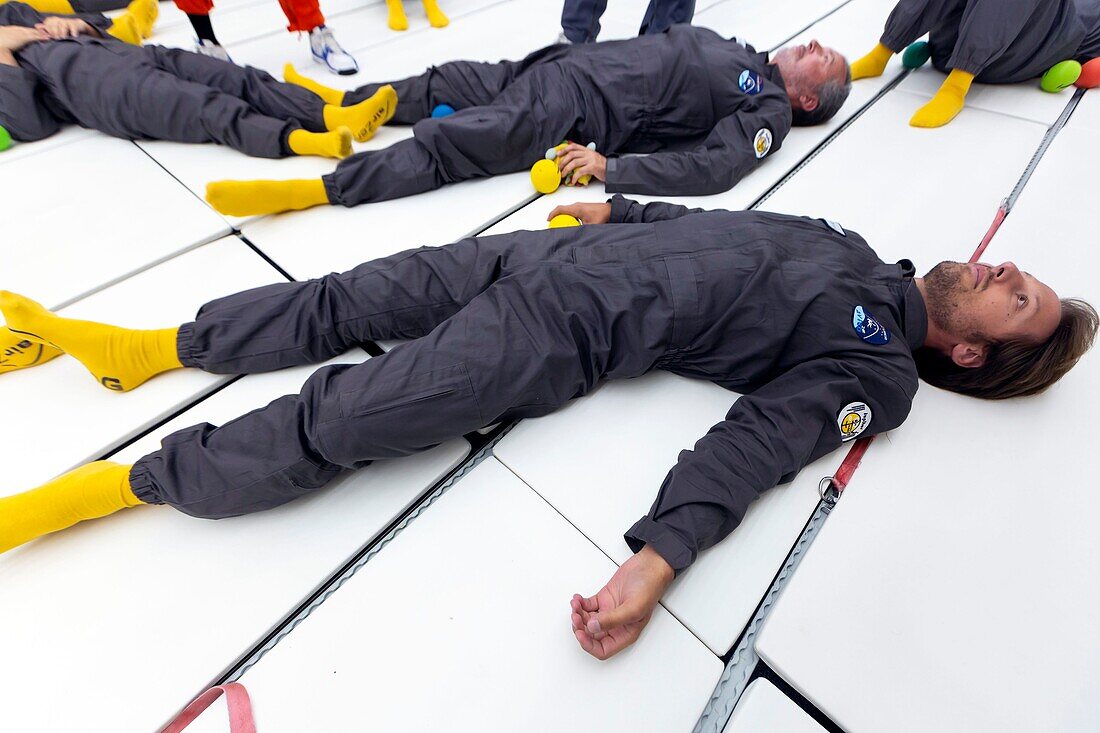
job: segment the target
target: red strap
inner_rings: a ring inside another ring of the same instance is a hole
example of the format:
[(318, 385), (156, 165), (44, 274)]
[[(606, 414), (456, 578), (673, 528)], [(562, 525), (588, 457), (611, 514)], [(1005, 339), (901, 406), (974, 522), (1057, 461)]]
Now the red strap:
[(972, 256), (969, 261), (972, 263), (979, 260), (1006, 217), (1008, 212), (1006, 202), (998, 208), (997, 213), (990, 227)]
[(234, 682), (224, 685), (212, 687), (195, 699), (173, 720), (163, 729), (161, 733), (179, 733), (185, 729), (215, 701), (224, 693), (226, 697), (231, 733), (256, 733), (249, 696), (243, 685)]
[(873, 436), (861, 439), (854, 443), (840, 466), (832, 478), (832, 483), (838, 496), (843, 492), (855, 471), (861, 463), (863, 457), (874, 438)]

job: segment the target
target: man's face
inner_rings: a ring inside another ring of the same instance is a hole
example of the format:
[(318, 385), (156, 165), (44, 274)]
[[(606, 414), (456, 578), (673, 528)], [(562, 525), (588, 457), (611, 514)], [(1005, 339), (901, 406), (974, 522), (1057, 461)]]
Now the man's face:
[(816, 101), (817, 90), (830, 79), (842, 85), (846, 79), (847, 63), (844, 57), (835, 50), (821, 45), (815, 39), (804, 45), (784, 47), (775, 53), (770, 60), (778, 66), (792, 101), (805, 96), (813, 96)]
[(989, 342), (1007, 342), (1012, 341), (1036, 344), (1044, 342), (1052, 335), (1060, 320), (1061, 306), (1057, 295), (1051, 288), (1029, 274), (1020, 271), (1012, 261), (1000, 264), (941, 262), (924, 277), (925, 298), (930, 321), (954, 338), (981, 346)]

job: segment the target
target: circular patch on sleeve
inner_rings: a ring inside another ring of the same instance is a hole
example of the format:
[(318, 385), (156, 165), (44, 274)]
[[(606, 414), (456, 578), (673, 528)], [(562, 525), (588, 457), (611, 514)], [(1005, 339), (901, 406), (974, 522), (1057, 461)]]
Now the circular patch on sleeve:
[(856, 438), (868, 427), (872, 419), (872, 411), (866, 403), (854, 402), (845, 406), (838, 415), (837, 422), (843, 442)]
[(769, 129), (764, 128), (757, 131), (753, 143), (756, 158), (763, 158), (770, 150), (772, 143), (772, 134)]

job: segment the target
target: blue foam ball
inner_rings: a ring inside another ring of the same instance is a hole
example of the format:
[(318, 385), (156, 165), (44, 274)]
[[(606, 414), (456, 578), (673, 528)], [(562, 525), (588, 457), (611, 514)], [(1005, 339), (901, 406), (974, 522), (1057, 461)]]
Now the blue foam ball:
[(436, 118), (445, 117), (455, 113), (455, 109), (449, 105), (445, 104), (438, 105), (432, 110), (431, 117)]

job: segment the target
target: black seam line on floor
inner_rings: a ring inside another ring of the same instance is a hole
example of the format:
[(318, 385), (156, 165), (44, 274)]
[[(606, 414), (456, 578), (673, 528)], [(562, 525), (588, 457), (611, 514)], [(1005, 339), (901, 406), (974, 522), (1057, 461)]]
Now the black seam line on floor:
[[(215, 215), (221, 218), (229, 231), (220, 236), (226, 236), (237, 231), (237, 228), (233, 225), (218, 212), (212, 208), (208, 202), (203, 198), (193, 191), (177, 176), (141, 145), (141, 142), (159, 142), (155, 140), (129, 141), (167, 174), (179, 184), (184, 190), (198, 200)], [(214, 143), (204, 143), (207, 144), (216, 144)]]
[(241, 656), (207, 687), (197, 691), (196, 695), (211, 686), (238, 680), (335, 593), (365, 565), (376, 556), (420, 515), (482, 462), (491, 456), (491, 448), (512, 426), (507, 424), (487, 435), (473, 433), (464, 437), (470, 445), (470, 451), (447, 474), (420, 493), (413, 503), (378, 532), (342, 565), (319, 584), (317, 588), (301, 603), (274, 625), (270, 632)]
[(273, 268), (290, 282), (297, 282), (297, 280), (280, 265), (262, 250), (248, 239), (242, 232), (236, 230), (235, 236), (240, 240)]
[(801, 708), (829, 733), (847, 733), (841, 727), (825, 715), (807, 698), (761, 660), (749, 680), (749, 684), (758, 679), (762, 678), (769, 682), (790, 700)]
[(776, 45), (768, 50), (769, 54), (782, 47), (796, 37), (811, 29), (813, 26), (837, 12), (851, 3), (854, 0), (847, 0), (836, 7), (810, 23), (795, 33), (789, 36)]
[(757, 209), (781, 188), (793, 178), (855, 122), (859, 118), (888, 93), (896, 88), (909, 74), (910, 70), (903, 70), (861, 107), (841, 125), (820, 142), (780, 179), (752, 203), (747, 209), (752, 210)]
[[(593, 538), (589, 536), (576, 524), (543, 495), (531, 484), (502, 459), (496, 456), (494, 451), (492, 457), (512, 474), (568, 524), (582, 537), (618, 568), (620, 564), (603, 549)], [(663, 597), (659, 605), (702, 645), (703, 649), (717, 658), (721, 659), (703, 640), (685, 621), (665, 605)], [(600, 589), (591, 589), (593, 594)]]

